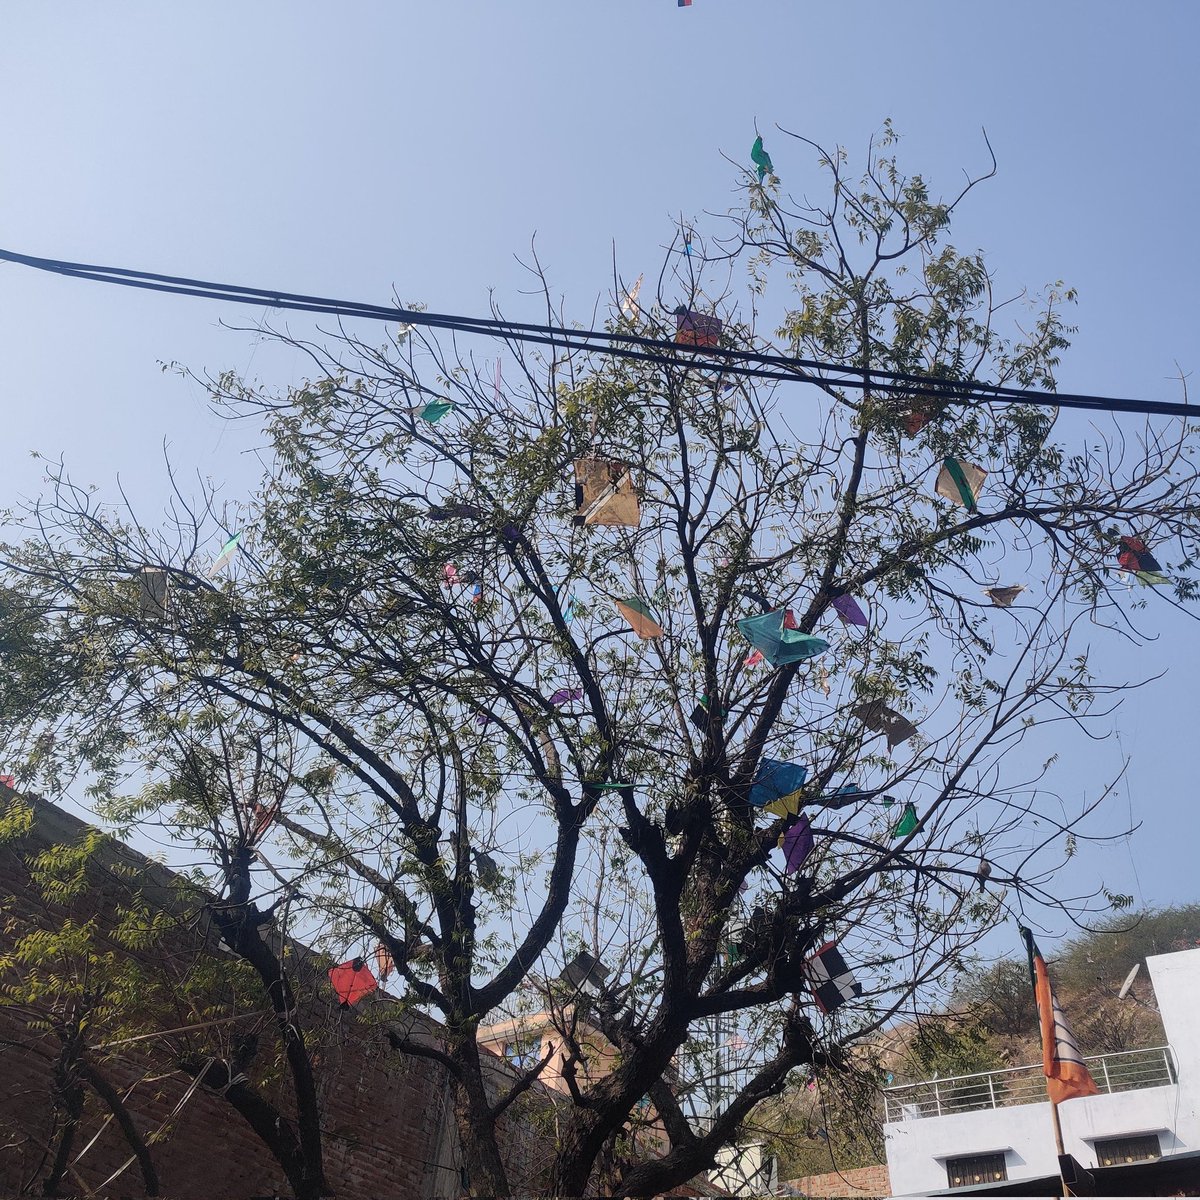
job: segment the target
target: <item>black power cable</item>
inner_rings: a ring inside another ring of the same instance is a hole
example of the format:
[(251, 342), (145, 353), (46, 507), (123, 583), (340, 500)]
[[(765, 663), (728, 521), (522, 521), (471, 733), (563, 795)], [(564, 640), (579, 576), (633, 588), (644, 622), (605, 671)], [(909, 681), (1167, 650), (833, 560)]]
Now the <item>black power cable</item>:
[(66, 276), (166, 293), (274, 308), (429, 327), (600, 354), (669, 367), (713, 365), (730, 375), (903, 395), (926, 395), (945, 402), (973, 403), (994, 401), (1073, 409), (1189, 417), (1195, 412), (1188, 404), (1069, 393), (1050, 393), (914, 374), (862, 368), (771, 353), (730, 348), (687, 346), (668, 340), (606, 330), (574, 330), (556, 326), (424, 312), (403, 308), (241, 286), (141, 271), (36, 257), (0, 249), (0, 260)]

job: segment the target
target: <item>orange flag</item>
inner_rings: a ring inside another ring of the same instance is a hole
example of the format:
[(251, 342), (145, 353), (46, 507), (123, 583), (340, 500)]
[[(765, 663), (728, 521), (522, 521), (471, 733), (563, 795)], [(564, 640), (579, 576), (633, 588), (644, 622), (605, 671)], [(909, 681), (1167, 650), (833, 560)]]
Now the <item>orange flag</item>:
[(1099, 1089), (1084, 1062), (1071, 1027), (1053, 994), (1046, 966), (1029, 929), (1021, 927), (1029, 958), (1030, 971), (1041, 1027), (1044, 1072), (1050, 1101), (1055, 1104), (1078, 1097), (1099, 1094)]

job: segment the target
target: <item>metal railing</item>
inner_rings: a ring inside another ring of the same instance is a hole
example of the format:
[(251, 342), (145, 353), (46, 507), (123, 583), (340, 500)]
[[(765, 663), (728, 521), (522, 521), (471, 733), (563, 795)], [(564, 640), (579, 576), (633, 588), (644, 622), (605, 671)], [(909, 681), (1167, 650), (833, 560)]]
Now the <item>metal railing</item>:
[[(1014, 1068), (892, 1086), (884, 1090), (885, 1120), (892, 1122), (1041, 1102), (1047, 1099), (1042, 1063)], [(1085, 1061), (1101, 1092), (1113, 1093), (1177, 1083), (1177, 1073), (1169, 1046), (1161, 1046), (1087, 1057)]]

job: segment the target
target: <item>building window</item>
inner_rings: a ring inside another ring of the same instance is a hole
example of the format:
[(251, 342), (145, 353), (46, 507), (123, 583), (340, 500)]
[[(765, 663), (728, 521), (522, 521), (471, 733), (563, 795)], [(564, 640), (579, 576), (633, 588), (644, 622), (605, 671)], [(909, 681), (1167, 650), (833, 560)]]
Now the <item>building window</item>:
[(1161, 1150), (1157, 1134), (1149, 1134), (1102, 1140), (1096, 1140), (1094, 1144), (1098, 1165), (1104, 1167), (1131, 1163), (1161, 1158)]
[(540, 1045), (536, 1040), (523, 1038), (517, 1041), (504, 1043), (502, 1053), (504, 1058), (515, 1068), (519, 1070), (526, 1070), (535, 1066), (540, 1060)]
[(946, 1163), (948, 1186), (952, 1188), (970, 1186), (1003, 1181), (1007, 1180), (1006, 1160), (1004, 1152), (949, 1159)]

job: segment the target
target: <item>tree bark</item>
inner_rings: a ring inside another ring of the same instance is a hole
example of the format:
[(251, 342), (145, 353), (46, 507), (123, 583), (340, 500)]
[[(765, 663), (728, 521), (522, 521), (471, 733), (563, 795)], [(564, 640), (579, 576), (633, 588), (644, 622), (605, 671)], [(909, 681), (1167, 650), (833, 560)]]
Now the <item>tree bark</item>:
[(69, 1165), (70, 1156), (82, 1114), (84, 1095), (78, 1072), (79, 1035), (77, 1030), (66, 1039), (54, 1069), (53, 1080), (54, 1101), (57, 1113), (66, 1116), (60, 1128), (50, 1173), (43, 1185), (42, 1194), (48, 1197), (56, 1197)]
[(283, 1171), (295, 1195), (295, 1200), (319, 1200), (330, 1193), (322, 1178), (314, 1178), (293, 1125), (278, 1109), (244, 1082), (235, 1081), (226, 1062), (212, 1062), (202, 1067), (193, 1061), (180, 1064), (185, 1072), (199, 1078), (202, 1084), (220, 1093), (243, 1118), (268, 1149)]
[(496, 1119), (489, 1103), (473, 1022), (450, 1050), (463, 1069), (456, 1082), (455, 1099), (455, 1117), (467, 1175), (465, 1190), (470, 1197), (507, 1197), (512, 1193), (496, 1136)]
[(297, 1006), (290, 982), (279, 958), (258, 932), (257, 924), (261, 916), (249, 901), (249, 873), (251, 850), (243, 846), (232, 859), (226, 873), (231, 899), (223, 909), (214, 909), (214, 920), (226, 943), (255, 970), (271, 1003), (279, 1036), (283, 1046), (292, 1082), (296, 1113), (295, 1131), (303, 1168), (295, 1177), (288, 1173), (299, 1200), (305, 1200), (331, 1194), (324, 1177), (320, 1106), (310, 1057), (297, 1018)]
[(111, 1111), (133, 1153), (137, 1158), (142, 1175), (147, 1197), (157, 1197), (160, 1193), (160, 1185), (155, 1166), (145, 1141), (136, 1128), (125, 1104), (116, 1090), (96, 1067), (81, 1057), (78, 1064), (81, 1076)]

